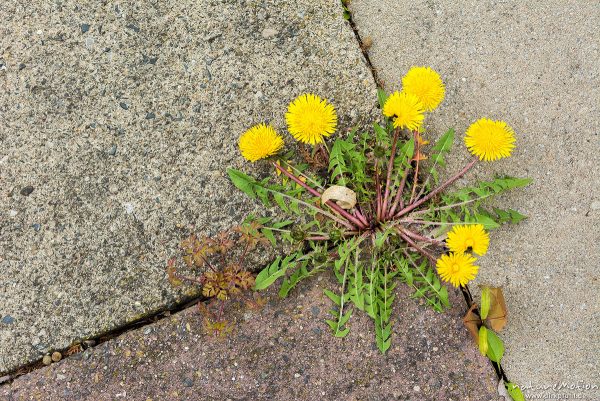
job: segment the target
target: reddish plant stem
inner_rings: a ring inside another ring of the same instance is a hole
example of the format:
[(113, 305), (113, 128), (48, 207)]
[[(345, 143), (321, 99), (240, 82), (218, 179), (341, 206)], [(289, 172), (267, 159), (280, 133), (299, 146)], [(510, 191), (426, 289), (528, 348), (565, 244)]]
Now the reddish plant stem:
[(418, 234), (405, 228), (401, 228), (401, 231), (406, 235), (416, 240), (421, 241), (428, 242), (435, 245), (443, 246), (444, 242)]
[(306, 237), (306, 240), (311, 240), (316, 241), (323, 240), (327, 240), (331, 239), (327, 236), (309, 236), (311, 237)]
[[(356, 218), (347, 212), (334, 202), (330, 200), (324, 203), (343, 217), (349, 221), (348, 225), (344, 224), (350, 229), (353, 230), (357, 228), (366, 228), (361, 221)], [(320, 198), (321, 194), (316, 190), (305, 183), (293, 174), (283, 168), (275, 162), (272, 162), (273, 166), (276, 168), (289, 178), (304, 188), (314, 196)]]
[(393, 170), (398, 137), (399, 133), (399, 128), (397, 128), (394, 133), (392, 144), (390, 159), (387, 168), (387, 174), (385, 187), (383, 200), (382, 207), (382, 213), (384, 220), (388, 215), (388, 199), (390, 194), (391, 178)]
[(439, 187), (435, 189), (424, 197), (416, 201), (404, 208), (399, 211), (394, 217), (399, 217), (413, 210), (432, 198), (442, 191), (461, 177), (473, 167), (478, 160), (477, 157), (470, 162), (458, 173), (454, 176), (449, 179), (445, 182)]
[(239, 265), (242, 266), (245, 261), (245, 259), (250, 247), (249, 244), (249, 242), (246, 242), (243, 252), (239, 260), (240, 260)]
[(200, 285), (204, 285), (204, 284), (201, 280), (191, 277), (183, 275), (181, 275), (177, 273), (174, 274), (176, 278), (182, 280), (186, 280), (194, 283)]
[[(208, 260), (208, 259), (203, 256), (204, 255), (199, 254), (200, 257), (203, 261), (213, 272), (217, 272), (217, 270)], [(245, 252), (244, 253), (245, 255)]]
[(420, 253), (424, 256), (428, 258), (431, 262), (435, 264), (436, 258), (431, 254), (420, 247), (409, 237), (403, 233), (403, 231), (398, 228), (397, 230), (396, 230), (400, 237), (412, 247), (414, 248)]
[(355, 215), (365, 226), (367, 226), (369, 225), (367, 220), (365, 216), (361, 213), (360, 208), (357, 204), (356, 206)]
[(406, 168), (403, 175), (400, 185), (397, 192), (391, 208), (389, 212), (388, 217), (392, 217), (398, 206), (399, 206), (401, 210), (404, 206), (404, 202), (403, 197), (402, 197), (407, 178), (410, 168)]
[(413, 183), (410, 200), (409, 199), (409, 204), (412, 204), (414, 199), (416, 188), (418, 183), (418, 179), (419, 165), (421, 155), (420, 154), (420, 143), (419, 138), (418, 131), (414, 131), (414, 135), (416, 152), (416, 165), (414, 174)]

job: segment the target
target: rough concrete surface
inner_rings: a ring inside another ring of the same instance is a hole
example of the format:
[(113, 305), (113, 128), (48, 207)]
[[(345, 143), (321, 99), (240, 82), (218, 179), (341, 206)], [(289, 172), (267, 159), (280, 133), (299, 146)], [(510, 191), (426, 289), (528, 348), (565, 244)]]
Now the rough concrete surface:
[[(434, 139), (450, 126), (455, 127), (461, 138), (470, 123), (483, 116), (506, 120), (517, 132), (517, 147), (511, 159), (478, 166), (475, 176), (482, 178), (498, 173), (533, 177), (534, 184), (503, 197), (500, 204), (523, 211), (530, 218), (517, 226), (506, 226), (492, 233), (489, 253), (480, 260), (481, 272), (476, 283), (500, 284), (504, 289), (509, 310), (509, 324), (501, 335), (507, 345), (503, 363), (510, 379), (522, 385), (530, 396), (578, 395), (583, 399), (600, 400), (600, 333), (600, 294), (598, 267), (600, 263), (600, 138), (600, 53), (600, 3), (595, 1), (537, 1), (523, 2), (477, 1), (443, 2), (438, 1), (352, 0), (353, 17), (362, 38), (371, 38), (370, 58), (387, 89), (400, 89), (401, 78), (412, 65), (428, 65), (440, 72), (447, 86), (446, 98), (440, 108), (426, 118), (429, 131)], [(569, 385), (597, 386), (593, 389), (535, 390), (540, 386), (552, 386), (563, 382)], [(449, 170), (456, 169), (468, 156), (461, 141), (457, 147), (461, 149)]]
[(236, 146), (238, 136), (252, 124), (269, 120), (284, 134), (283, 114), (288, 101), (308, 90), (329, 98), (338, 109), (342, 130), (355, 122), (360, 114), (368, 113), (376, 102), (374, 84), (351, 30), (341, 16), (339, 2), (217, 0), (151, 1), (31, 1), (7, 0), (0, 5), (0, 373), (41, 357), (46, 351), (68, 346), (73, 340), (97, 335), (177, 300), (180, 295), (171, 289), (165, 277), (166, 258), (176, 253), (179, 240), (192, 228), (209, 235), (240, 222), (252, 205), (225, 178), (226, 166), (243, 166)]
[(269, 291), (269, 302), (262, 310), (254, 311), (229, 305), (226, 317), (236, 322), (235, 331), (222, 341), (202, 334), (202, 317), (192, 308), (147, 327), (129, 333), (52, 365), (16, 379), (11, 385), (0, 388), (0, 399), (9, 401), (28, 400), (195, 400), (330, 400), (499, 401), (496, 391), (496, 377), (488, 361), (481, 357), (461, 322), (464, 304), (461, 294), (451, 290), (450, 298), (455, 306), (447, 313), (439, 314), (409, 298), (405, 287), (399, 287), (394, 315), (394, 334), (392, 346), (383, 357), (375, 346), (372, 322), (364, 313), (355, 313), (350, 322), (351, 332), (344, 340), (333, 337), (324, 321), (332, 304), (323, 294), (322, 287), (335, 288), (333, 277), (304, 282), (285, 300), (278, 299), (275, 289)]

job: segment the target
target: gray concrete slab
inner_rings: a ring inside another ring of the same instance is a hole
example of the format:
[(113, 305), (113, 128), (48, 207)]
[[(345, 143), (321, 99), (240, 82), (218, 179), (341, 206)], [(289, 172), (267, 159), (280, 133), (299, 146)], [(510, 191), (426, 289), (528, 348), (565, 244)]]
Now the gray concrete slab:
[(208, 1), (106, 1), (100, 2), (7, 0), (0, 7), (0, 373), (36, 359), (49, 350), (68, 346), (74, 340), (99, 334), (177, 301), (183, 295), (172, 290), (164, 273), (166, 259), (177, 252), (177, 244), (191, 227), (210, 235), (239, 222), (253, 206), (227, 182), (224, 168), (243, 166), (237, 150), (237, 137), (254, 122), (270, 121), (283, 132), (286, 103), (299, 94), (310, 90), (330, 99), (338, 109), (342, 130), (373, 109), (376, 99), (374, 84), (348, 23), (342, 19), (338, 1)]
[[(521, 210), (531, 218), (517, 226), (504, 227), (492, 233), (490, 251), (481, 261), (481, 271), (477, 282), (504, 286), (510, 314), (508, 326), (502, 334), (507, 347), (504, 364), (510, 379), (527, 386), (552, 386), (556, 383), (595, 385), (595, 390), (563, 389), (562, 393), (579, 393), (586, 399), (599, 399), (600, 373), (598, 358), (600, 354), (600, 298), (598, 268), (600, 264), (600, 145), (600, 53), (600, 3), (587, 1), (540, 1), (518, 2), (477, 1), (443, 2), (436, 1), (352, 0), (351, 7), (361, 38), (371, 38), (370, 58), (388, 89), (399, 89), (401, 78), (411, 65), (426, 65), (438, 70), (447, 86), (446, 98), (438, 110), (427, 117), (428, 128), (434, 138), (453, 125), (462, 135), (470, 123), (483, 116), (506, 120), (517, 132), (517, 147), (512, 158), (478, 167), (475, 175), (482, 178), (498, 172), (532, 177), (535, 181), (529, 188), (504, 197), (501, 204)], [(468, 156), (461, 143), (449, 170), (456, 168)], [(531, 390), (530, 394), (542, 394), (542, 390)]]
[(325, 322), (331, 303), (323, 294), (322, 287), (334, 289), (338, 283), (332, 275), (322, 280), (313, 279), (303, 283), (284, 300), (279, 299), (275, 288), (269, 290), (269, 302), (262, 310), (254, 311), (230, 305), (225, 316), (235, 324), (234, 332), (221, 341), (202, 334), (202, 317), (192, 308), (139, 330), (133, 331), (57, 363), (16, 379), (13, 383), (0, 388), (0, 400), (42, 400), (46, 401), (94, 400), (267, 400), (271, 401), (322, 400), (501, 401), (496, 391), (496, 376), (489, 362), (481, 356), (461, 322), (464, 305), (461, 294), (455, 290), (449, 291), (454, 308), (443, 314), (437, 313), (423, 303), (409, 298), (410, 294), (406, 286), (399, 287), (393, 317), (394, 327), (393, 344), (384, 357), (374, 345), (373, 323), (364, 313), (356, 313), (350, 320), (351, 331), (345, 339), (334, 338)]

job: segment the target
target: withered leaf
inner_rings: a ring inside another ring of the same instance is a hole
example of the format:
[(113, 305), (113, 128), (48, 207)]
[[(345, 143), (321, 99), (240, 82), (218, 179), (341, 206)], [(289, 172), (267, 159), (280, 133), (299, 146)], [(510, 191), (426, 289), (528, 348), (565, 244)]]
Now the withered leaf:
[(174, 262), (174, 260), (170, 260), (168, 263), (167, 270), (168, 280), (170, 284), (176, 287), (181, 285), (183, 284), (182, 280), (179, 279), (176, 274), (176, 270)]
[(478, 307), (474, 302), (463, 318), (463, 322), (465, 326), (472, 336), (476, 344), (479, 344), (479, 330), (478, 326), (482, 323), (480, 317), (473, 311)]
[(489, 287), (490, 295), (490, 309), (486, 320), (492, 329), (497, 332), (501, 331), (505, 326), (507, 322), (507, 309), (504, 298), (503, 293), (501, 288), (493, 287)]

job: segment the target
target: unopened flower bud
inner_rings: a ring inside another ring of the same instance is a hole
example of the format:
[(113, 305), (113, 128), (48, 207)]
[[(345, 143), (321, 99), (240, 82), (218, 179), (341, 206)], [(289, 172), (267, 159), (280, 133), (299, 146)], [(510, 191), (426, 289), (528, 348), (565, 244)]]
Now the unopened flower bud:
[(300, 227), (296, 226), (294, 227), (293, 227), (290, 234), (293, 240), (298, 241), (302, 241), (306, 238), (306, 234)]
[(485, 320), (487, 318), (490, 308), (491, 303), (491, 299), (490, 288), (486, 286), (482, 288), (481, 295), (481, 300), (480, 315), (482, 320)]
[(479, 350), (482, 356), (486, 356), (488, 349), (488, 340), (487, 329), (486, 327), (482, 325), (479, 330)]
[(329, 233), (329, 238), (333, 241), (337, 241), (341, 239), (342, 238), (342, 234), (340, 230), (334, 230)]

